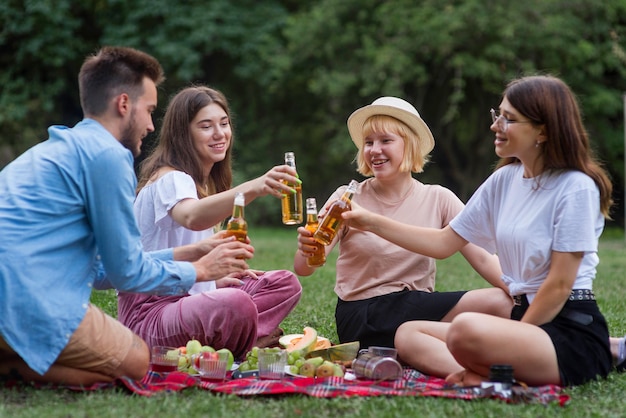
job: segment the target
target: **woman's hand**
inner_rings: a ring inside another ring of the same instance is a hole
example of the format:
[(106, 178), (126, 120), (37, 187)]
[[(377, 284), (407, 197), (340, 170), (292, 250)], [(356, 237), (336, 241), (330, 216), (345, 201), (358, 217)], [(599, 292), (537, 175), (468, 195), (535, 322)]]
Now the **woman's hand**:
[[(233, 241), (233, 236), (227, 236), (227, 230), (223, 230), (216, 233), (208, 238), (196, 242), (198, 249), (203, 255), (207, 254), (220, 245), (229, 242)], [(249, 244), (249, 238), (247, 243)]]
[(278, 166), (275, 166), (262, 176), (250, 181), (251, 188), (257, 196), (271, 195), (281, 199), (284, 193), (293, 193), (293, 189), (285, 183), (301, 183), (298, 177), (295, 169), (286, 165), (282, 165)]
[(298, 249), (300, 253), (303, 257), (311, 257), (316, 249), (316, 241), (313, 237), (313, 233), (304, 227), (297, 227), (298, 236), (297, 240), (298, 242)]
[(371, 228), (374, 223), (374, 216), (380, 216), (363, 208), (354, 202), (351, 202), (351, 209), (342, 213), (342, 217), (345, 222), (347, 226), (361, 230), (366, 231), (371, 231)]
[(242, 286), (245, 282), (241, 279), (247, 278), (255, 280), (259, 280), (259, 276), (265, 273), (264, 271), (258, 270), (249, 269), (242, 272), (232, 274), (227, 277), (219, 278), (221, 279), (216, 280), (216, 288), (235, 287)]

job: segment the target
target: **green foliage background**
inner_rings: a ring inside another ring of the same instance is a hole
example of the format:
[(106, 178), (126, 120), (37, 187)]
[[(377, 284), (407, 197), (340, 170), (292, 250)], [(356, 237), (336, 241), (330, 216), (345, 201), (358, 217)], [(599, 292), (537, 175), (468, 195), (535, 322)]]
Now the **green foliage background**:
[[(383, 95), (398, 95), (413, 103), (430, 126), (437, 142), (431, 161), (420, 181), (442, 183), (465, 200), (491, 171), (495, 160), (487, 110), (498, 105), (502, 89), (510, 79), (524, 74), (549, 73), (562, 77), (578, 93), (594, 146), (612, 174), (618, 203), (624, 202), (623, 94), (626, 90), (626, 2), (622, 0), (529, 0), (522, 2), (470, 0), (328, 0), (309, 1), (283, 0), (189, 0), (174, 2), (167, 0), (4, 0), (0, 8), (0, 168), (33, 144), (45, 139), (48, 124), (73, 125), (81, 119), (76, 77), (84, 57), (106, 44), (132, 46), (153, 54), (161, 61), (168, 77), (160, 92), (160, 106), (155, 122), (158, 127), (169, 96), (191, 83), (207, 84), (225, 92), (235, 113), (235, 139), (236, 183), (258, 176), (282, 161), (284, 151), (295, 151), (305, 193), (323, 202), (337, 186), (359, 177), (352, 162), (356, 153), (344, 123), (351, 112)], [(275, 199), (261, 198), (246, 213), (253, 224), (279, 224), (279, 208)], [(623, 205), (614, 211), (616, 223), (623, 224)], [(145, 139), (145, 153), (150, 151), (156, 136)]]

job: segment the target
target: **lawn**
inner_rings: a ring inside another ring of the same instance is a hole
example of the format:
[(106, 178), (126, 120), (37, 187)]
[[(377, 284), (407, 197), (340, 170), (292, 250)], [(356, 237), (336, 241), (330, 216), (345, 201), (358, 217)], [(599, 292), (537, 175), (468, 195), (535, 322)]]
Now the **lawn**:
[[(572, 400), (564, 407), (553, 405), (510, 405), (494, 400), (469, 401), (420, 397), (381, 397), (338, 399), (322, 399), (303, 396), (290, 396), (243, 398), (213, 394), (207, 391), (191, 389), (178, 393), (160, 395), (150, 398), (133, 395), (122, 389), (96, 392), (75, 392), (60, 390), (36, 390), (29, 388), (14, 390), (0, 389), (0, 417), (161, 417), (231, 416), (242, 417), (335, 417), (339, 416), (378, 417), (413, 416), (426, 417), (463, 416), (498, 417), (540, 417), (556, 415), (567, 417), (621, 417), (626, 415), (626, 374), (613, 374), (607, 379), (566, 390)], [(302, 277), (303, 295), (300, 303), (282, 325), (286, 333), (299, 333), (305, 325), (313, 327), (322, 335), (337, 343), (334, 321), (335, 296), (333, 291), (336, 253), (334, 250), (325, 267), (309, 277)], [(626, 307), (623, 287), (626, 264), (624, 234), (618, 230), (608, 230), (601, 241), (600, 256), (601, 260), (595, 290), (601, 308), (609, 321), (612, 335), (624, 335), (626, 331)], [(285, 228), (251, 230), (250, 235), (257, 252), (250, 266), (260, 269), (290, 269), (296, 242), (296, 230)], [(454, 256), (449, 259), (438, 262), (438, 277), (437, 288), (441, 291), (482, 287), (486, 284), (471, 269), (462, 257)], [(93, 293), (93, 302), (114, 316), (117, 302), (113, 291)]]

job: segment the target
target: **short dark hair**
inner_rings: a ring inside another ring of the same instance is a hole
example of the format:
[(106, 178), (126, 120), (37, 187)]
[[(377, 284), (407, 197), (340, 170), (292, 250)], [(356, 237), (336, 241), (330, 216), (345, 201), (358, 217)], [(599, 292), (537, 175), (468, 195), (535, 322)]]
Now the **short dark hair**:
[(105, 112), (110, 99), (123, 92), (127, 92), (133, 101), (143, 93), (143, 79), (148, 76), (157, 86), (164, 81), (165, 77), (160, 63), (151, 55), (129, 47), (121, 47), (105, 46), (95, 54), (86, 58), (82, 66), (78, 77), (81, 106), (85, 115), (101, 115)]

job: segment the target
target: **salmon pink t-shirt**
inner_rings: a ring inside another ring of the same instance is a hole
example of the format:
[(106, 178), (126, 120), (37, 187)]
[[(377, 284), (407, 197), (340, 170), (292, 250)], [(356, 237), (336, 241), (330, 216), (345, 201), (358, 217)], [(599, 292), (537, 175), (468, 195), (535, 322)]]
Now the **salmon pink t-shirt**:
[[(360, 300), (399, 291), (406, 289), (433, 292), (435, 285), (436, 264), (434, 259), (404, 249), (370, 232), (349, 228), (344, 225), (338, 235), (339, 255), (336, 265), (336, 278), (335, 293), (344, 301)], [(414, 179), (412, 188), (400, 201), (390, 202), (385, 200), (374, 191), (371, 178), (360, 183), (352, 200), (364, 208), (403, 223), (424, 227), (443, 228), (463, 209), (464, 205), (456, 195), (448, 189), (438, 185), (426, 185)], [(341, 197), (346, 187), (342, 186), (336, 190), (325, 205)]]

